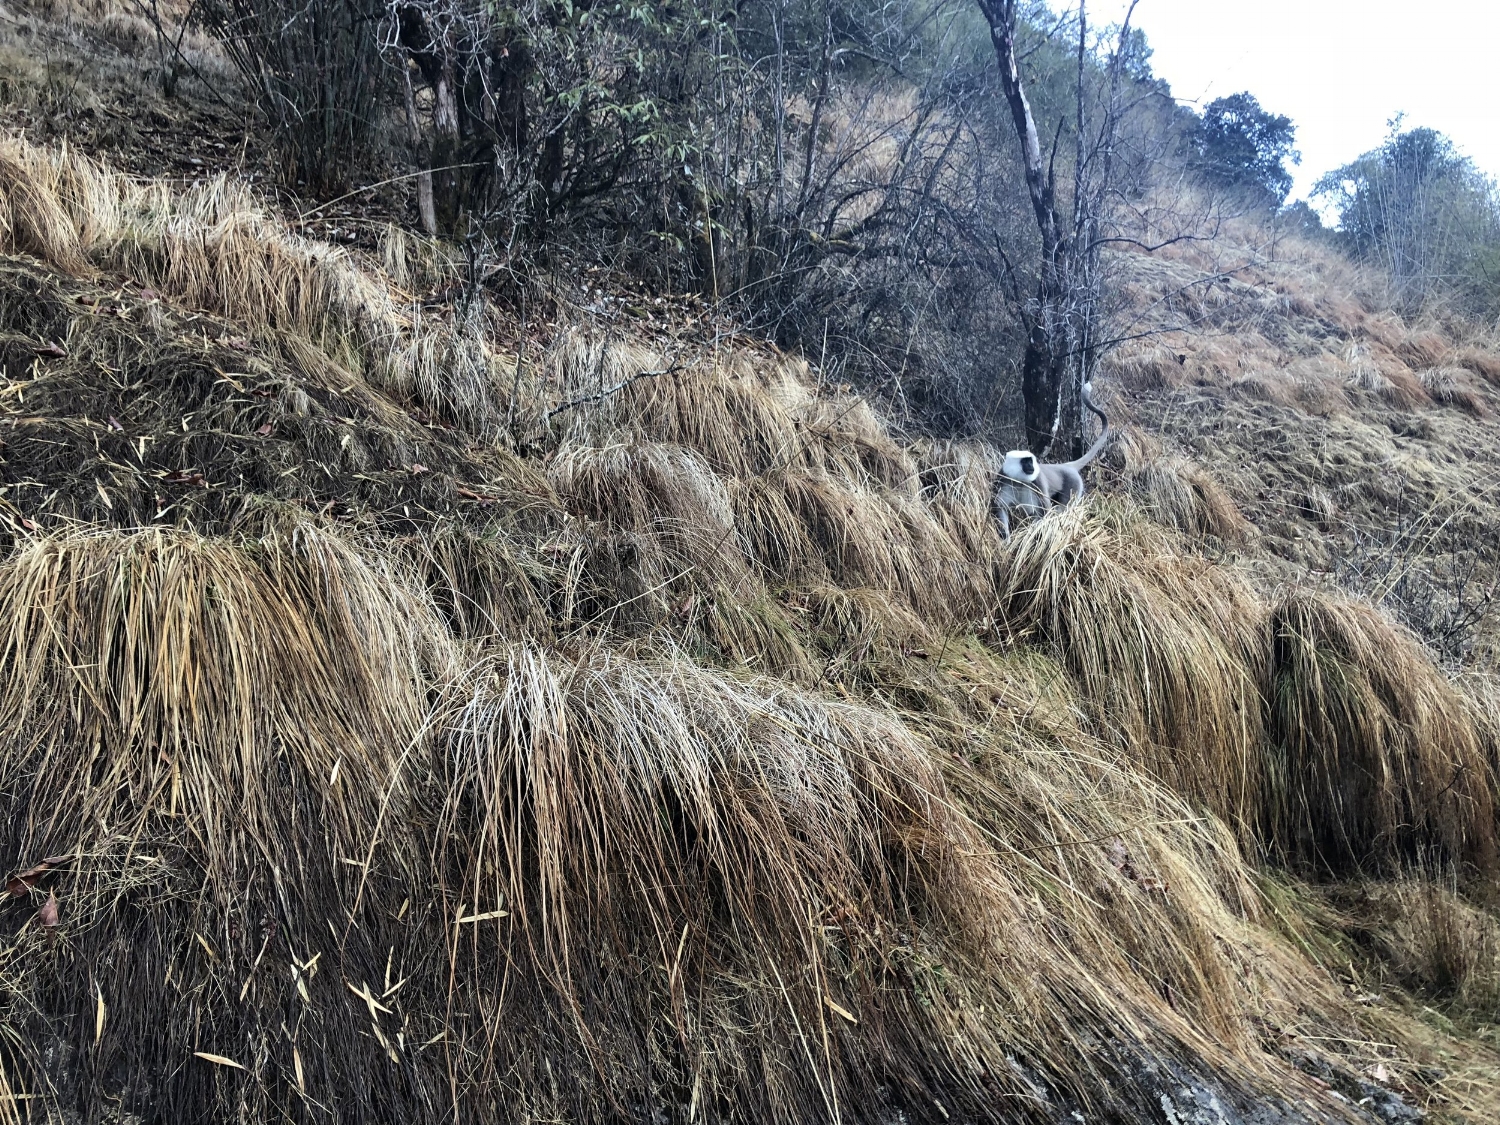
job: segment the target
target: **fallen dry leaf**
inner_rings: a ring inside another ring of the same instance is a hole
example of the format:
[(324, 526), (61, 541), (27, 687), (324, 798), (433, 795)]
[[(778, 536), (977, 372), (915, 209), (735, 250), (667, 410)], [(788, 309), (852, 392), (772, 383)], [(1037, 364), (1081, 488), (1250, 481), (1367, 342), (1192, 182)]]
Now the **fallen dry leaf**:
[(45, 929), (52, 929), (57, 927), (59, 923), (58, 903), (54, 893), (49, 892), (47, 899), (38, 910), (38, 915), (39, 924)]
[(455, 488), (456, 494), (463, 498), (476, 501), (483, 506), (491, 505), (495, 502), (493, 498), (473, 491), (463, 487), (459, 486)]
[(24, 895), (36, 882), (40, 876), (55, 866), (71, 859), (71, 855), (66, 854), (46, 857), (38, 863), (27, 869), (10, 876), (6, 882), (6, 890), (13, 896), (19, 897)]
[(498, 909), (485, 912), (462, 916), (455, 918), (455, 924), (472, 923), (509, 917), (508, 911)]
[(847, 1009), (834, 1001), (830, 996), (825, 995), (824, 999), (826, 1004), (829, 1009), (842, 1018), (852, 1024), (858, 1024), (859, 1021), (855, 1015)]

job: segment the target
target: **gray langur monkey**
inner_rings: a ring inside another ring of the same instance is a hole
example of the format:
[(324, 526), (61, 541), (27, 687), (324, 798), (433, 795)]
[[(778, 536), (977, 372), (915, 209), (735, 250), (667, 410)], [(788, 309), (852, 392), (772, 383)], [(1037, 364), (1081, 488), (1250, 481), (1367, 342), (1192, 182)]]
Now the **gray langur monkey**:
[(1014, 450), (1007, 453), (994, 492), (995, 511), (1004, 539), (1010, 538), (1010, 513), (1013, 508), (1033, 515), (1043, 514), (1055, 506), (1065, 505), (1085, 492), (1085, 488), (1081, 473), (1100, 453), (1111, 433), (1108, 418), (1092, 401), (1090, 384), (1083, 385), (1081, 397), (1083, 405), (1102, 421), (1103, 430), (1090, 448), (1079, 459), (1059, 464), (1044, 464), (1029, 450)]

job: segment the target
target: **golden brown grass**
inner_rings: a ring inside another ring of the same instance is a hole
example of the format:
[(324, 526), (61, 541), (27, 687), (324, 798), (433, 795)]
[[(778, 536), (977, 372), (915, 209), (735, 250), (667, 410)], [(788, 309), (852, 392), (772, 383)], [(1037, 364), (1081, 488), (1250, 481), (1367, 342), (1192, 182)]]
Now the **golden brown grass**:
[(1466, 368), (1459, 366), (1431, 368), (1421, 371), (1418, 377), (1425, 392), (1435, 402), (1460, 409), (1476, 417), (1485, 418), (1490, 412), (1483, 396), (1473, 385), (1472, 377)]
[(1191, 534), (1212, 536), (1224, 542), (1240, 543), (1250, 535), (1252, 528), (1224, 487), (1198, 465), (1186, 458), (1163, 453), (1159, 444), (1132, 427), (1123, 431), (1115, 444), (1116, 455), (1124, 462), (1122, 479), (1130, 493), (1152, 519), (1164, 526)]
[(234, 322), (241, 332), (318, 348), (327, 364), (490, 438), (503, 420), (504, 379), (477, 326), (447, 317), (432, 318), (343, 250), (297, 237), (267, 214), (244, 186), (220, 177), (180, 192), (161, 182), (139, 182), (121, 176), (68, 149), (48, 150), (16, 138), (0, 138), (0, 251), (27, 253), (72, 274), (93, 268), (126, 274), (139, 285)]
[(1476, 348), (1466, 348), (1456, 358), (1457, 364), (1481, 376), (1492, 384), (1500, 385), (1500, 356), (1493, 351)]
[[(1307, 935), (1333, 924), (1269, 892), (1261, 864), (1404, 879), (1415, 856), (1455, 875), (1441, 922), (1398, 939), (1424, 964), (1451, 965), (1480, 997), (1492, 970), (1474, 875), (1494, 870), (1496, 737), (1482, 682), (1451, 682), (1418, 643), (1365, 604), (1308, 590), (1283, 597), (1199, 548), (1250, 543), (1232, 474), (1134, 436), (1121, 449), (1129, 496), (1092, 498), (998, 540), (989, 503), (997, 451), (972, 442), (901, 443), (860, 397), (822, 389), (802, 362), (746, 340), (647, 342), (567, 327), (524, 372), (514, 413), (492, 323), (419, 322), (398, 289), (447, 269), (435, 247), (392, 236), (377, 267), (296, 239), (221, 186), (185, 196), (126, 182), (71, 156), (6, 142), (0, 245), (33, 259), (0, 268), (8, 518), (15, 547), (0, 563), (0, 853), (20, 883), (0, 904), (0, 1082), (57, 1103), (127, 1102), (167, 1117), (565, 1120), (1056, 1120), (1071, 1112), (1146, 1120), (1192, 1087), (1239, 1111), (1268, 1100), (1339, 1120), (1342, 1105), (1291, 1063), (1339, 1069), (1372, 1026)], [(1281, 371), (1263, 338), (1247, 361), (1226, 346), (1188, 361), (1155, 352), (1136, 365), (1140, 386), (1195, 393), (1258, 378), (1291, 409), (1359, 407), (1342, 358)], [(74, 306), (107, 268), (168, 297), (147, 330), (111, 336)], [(172, 352), (185, 306), (209, 309), (252, 336), (248, 351)], [(1330, 312), (1289, 282), (1273, 307), (1355, 326), (1377, 318), (1354, 300)], [(528, 436), (523, 454), (478, 441), (504, 405)], [(107, 356), (139, 362), (141, 388), (121, 399)], [(181, 428), (171, 464), (130, 452)], [(1228, 316), (1234, 286), (1195, 299), (1203, 316)], [(1381, 1031), (1413, 1060), (1426, 1057), (1404, 1024)], [(124, 403), (152, 403), (152, 421), (109, 423)], [(468, 425), (467, 437), (412, 416), (422, 406)], [(169, 486), (193, 498), (163, 516), (151, 500)], [(33, 368), (53, 334), (69, 353)]]
[(1262, 608), (1249, 589), (1231, 574), (1179, 549), (1166, 537), (1119, 518), (1090, 519), (1090, 506), (1078, 505), (1034, 525), (1017, 537), (1005, 586), (1002, 620), (1012, 637), (1034, 637), (1056, 650), (1096, 709), (1097, 721), (1145, 768), (1194, 802), (1225, 819), (1249, 844), (1261, 795), (1259, 752), (1262, 740), (1258, 670), (1263, 660)]
[[(1221, 1097), (1242, 1098), (1261, 1082), (1298, 1090), (1295, 1075), (1257, 1053), (1248, 1008), (1225, 986), (1250, 966), (1252, 899), (1231, 840), (1153, 783), (1111, 764), (1078, 728), (967, 730), (805, 694), (778, 682), (715, 672), (676, 656), (643, 662), (592, 649), (571, 658), (529, 643), (501, 647), (464, 672), (429, 603), (328, 536), (308, 532), (245, 546), (162, 532), (39, 540), (0, 569), (8, 684), (0, 702), (13, 733), (0, 757), (0, 787), (12, 796), (3, 845), (29, 868), (17, 944), (1, 965), (25, 1090), (48, 1091), (40, 1053), (63, 1030), (41, 1018), (43, 974), (75, 998), (90, 1029), (89, 1070), (150, 1074), (159, 1107), (236, 1106), (265, 1114), (313, 1100), (355, 1112), (430, 1105), (599, 1118), (621, 1103), (711, 1104), (732, 1120), (802, 1120), (853, 1105), (989, 1117), (997, 1095), (1035, 1100), (1042, 1089), (1124, 1109), (1135, 1095), (1110, 1078), (1143, 1052), (1213, 1069)], [(282, 1035), (257, 1030), (288, 1006), (301, 1018)], [(55, 929), (34, 921), (44, 891), (60, 904)], [(1245, 945), (1233, 953), (1213, 936), (1234, 932)], [(108, 1014), (95, 1038), (97, 995)]]
[(1270, 720), (1276, 752), (1269, 769), (1267, 843), (1284, 852), (1309, 856), (1336, 867), (1367, 864), (1384, 856), (1417, 856), (1435, 847), (1451, 862), (1465, 862), (1490, 872), (1497, 862), (1492, 748), (1472, 713), (1470, 702), (1425, 659), (1421, 649), (1366, 605), (1297, 592), (1286, 597), (1271, 616)]

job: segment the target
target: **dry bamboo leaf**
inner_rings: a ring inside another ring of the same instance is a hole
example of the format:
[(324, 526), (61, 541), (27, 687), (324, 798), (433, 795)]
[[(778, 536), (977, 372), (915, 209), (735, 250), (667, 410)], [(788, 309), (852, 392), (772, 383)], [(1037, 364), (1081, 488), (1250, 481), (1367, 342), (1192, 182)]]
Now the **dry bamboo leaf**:
[(245, 1068), (239, 1063), (224, 1056), (206, 1052), (199, 1051), (195, 1051), (194, 1055), (211, 1063), (218, 1065), (244, 1070)]
[(854, 1014), (836, 1002), (830, 997), (825, 995), (825, 1003), (829, 1009), (839, 1016), (852, 1024), (858, 1024), (859, 1020)]
[(465, 924), (508, 917), (510, 912), (503, 910), (494, 910), (486, 912), (455, 918), (455, 924)]
[(378, 1002), (374, 997), (367, 984), (357, 988), (351, 983), (346, 982), (346, 985), (352, 993), (366, 1002), (373, 1020), (377, 1020), (376, 1012), (377, 1010), (392, 1014), (392, 1010)]
[(106, 1006), (101, 987), (96, 981), (96, 1004), (95, 1041), (96, 1045), (101, 1040), (106, 1021)]

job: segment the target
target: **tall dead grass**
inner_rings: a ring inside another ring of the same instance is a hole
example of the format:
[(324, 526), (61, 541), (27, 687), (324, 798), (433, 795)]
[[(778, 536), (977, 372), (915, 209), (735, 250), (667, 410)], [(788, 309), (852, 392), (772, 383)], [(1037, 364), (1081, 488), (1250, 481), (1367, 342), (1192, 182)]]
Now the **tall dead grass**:
[(1133, 428), (1123, 432), (1116, 442), (1117, 454), (1124, 463), (1122, 478), (1128, 490), (1150, 517), (1162, 525), (1193, 535), (1209, 535), (1227, 543), (1241, 543), (1250, 536), (1252, 528), (1224, 487), (1211, 475), (1189, 459), (1164, 453), (1158, 443)]
[[(863, 399), (821, 390), (800, 362), (742, 342), (673, 355), (577, 330), (528, 369), (527, 454), (434, 440), (406, 411), (399, 438), (340, 430), (347, 410), (300, 363), (275, 390), (223, 381), (209, 362), (141, 365), (162, 420), (183, 422), (161, 383), (217, 387), (199, 460), (220, 469), (279, 404), (292, 465), (260, 463), (223, 495), (253, 506), (291, 469), (402, 482), (347, 496), (344, 532), (289, 518), (290, 499), (256, 540), (161, 529), (46, 535), (7, 497), (17, 545), (0, 568), (0, 845), (15, 881), (0, 904), (0, 1066), (13, 1092), (185, 1118), (888, 1120), (1058, 1121), (1075, 1110), (1130, 1120), (1166, 1112), (1183, 1088), (1227, 1106), (1306, 1101), (1332, 1118), (1341, 1108), (1264, 1047), (1267, 1027), (1314, 1027), (1308, 1051), (1356, 1034), (1327, 972), (1270, 934), (1254, 864), (1267, 858), (1324, 872), (1401, 872), (1414, 856), (1468, 872), (1493, 870), (1495, 734), (1474, 699), (1371, 608), (1310, 592), (1269, 600), (1238, 571), (1196, 554), (1190, 534), (1235, 535), (1237, 511), (1185, 462), (1126, 458), (1155, 527), (1127, 500), (1091, 500), (1036, 521), (1002, 545), (990, 512), (995, 450), (949, 441), (902, 446)], [(413, 401), (435, 396), (482, 432), (484, 324), (470, 365), (452, 362), (377, 272), (294, 240), (211, 185), (192, 198), (118, 180), (72, 157), (5, 142), (3, 245), (75, 272), (117, 267)], [(72, 324), (61, 291), (38, 303), (37, 265), (0, 273), (7, 337), (27, 372), (6, 377), (50, 436), (6, 442), (6, 469), (60, 493), (77, 466), (49, 449), (82, 441), (125, 465), (110, 397), (83, 377), (97, 353), (75, 343), (47, 378), (34, 378), (38, 316)], [(173, 476), (136, 453), (140, 511)], [(423, 251), (391, 243), (388, 260), (415, 278)], [(1233, 382), (1227, 352), (1190, 374)]]
[(631, 1105), (727, 1120), (787, 1121), (900, 1112), (915, 1120), (1045, 1118), (1069, 1103), (1138, 1113), (1157, 1095), (1127, 1078), (1141, 1066), (1179, 1068), (1232, 1102), (1305, 1091), (1293, 1074), (1259, 1054), (1251, 1028), (1259, 1007), (1225, 987), (1253, 964), (1253, 908), (1233, 842), (1159, 786), (1108, 762), (1075, 727), (925, 728), (884, 709), (833, 702), (772, 680), (714, 672), (677, 656), (640, 662), (594, 648), (569, 656), (523, 641), (462, 667), (432, 604), (334, 539), (309, 533), (246, 545), (160, 532), (39, 540), (0, 567), (7, 683), (1, 696), (0, 791), (9, 795), (2, 847), (21, 862), (4, 908), (14, 940), (0, 960), (13, 1087), (48, 1097), (108, 1097), (178, 1115), (291, 1116), (320, 1107), (356, 1119), (440, 1115), (607, 1120)]
[(1310, 858), (1338, 869), (1388, 865), (1394, 857), (1445, 859), (1492, 871), (1497, 861), (1494, 757), (1469, 700), (1440, 673), (1417, 644), (1365, 604), (1293, 592), (1275, 608), (1269, 624), (1272, 648), (1268, 717), (1272, 732), (1265, 834), (1268, 845), (1287, 854)]
[(222, 176), (180, 191), (161, 181), (138, 181), (110, 171), (72, 149), (46, 149), (15, 137), (0, 138), (0, 251), (27, 253), (71, 274), (94, 268), (125, 274), (140, 286), (233, 321), (244, 331), (263, 334), (294, 349), (303, 342), (323, 352), (327, 363), (488, 438), (497, 434), (507, 393), (479, 325), (423, 312), (344, 250), (299, 237), (268, 215), (247, 188)]
[(0, 601), (6, 608), (0, 655), (7, 673), (0, 696), (7, 732), (0, 754), (0, 791), (7, 795), (0, 851), (26, 875), (4, 905), (8, 942), (0, 967), (12, 1086), (53, 1105), (111, 1088), (168, 1116), (200, 1117), (273, 1104), (271, 1088), (333, 1098), (358, 1116), (403, 1085), (359, 1012), (343, 1001), (345, 980), (380, 982), (397, 894), (415, 883), (404, 854), (367, 869), (373, 824), (409, 817), (409, 793), (396, 767), (426, 722), (428, 686), (452, 656), (418, 599), (340, 542), (310, 533), (247, 547), (167, 533), (97, 534), (33, 542), (0, 566)]
[(603, 394), (597, 410), (569, 412), (553, 462), (554, 482), (575, 514), (664, 542), (667, 573), (651, 575), (657, 583), (694, 570), (743, 591), (743, 580), (731, 573), (742, 557), (765, 583), (813, 586), (826, 583), (885, 591), (929, 619), (947, 621), (980, 615), (990, 599), (989, 559), (998, 540), (983, 531), (989, 480), (978, 475), (952, 484), (942, 497), (921, 495), (919, 468), (861, 399), (822, 399), (796, 361), (746, 350), (720, 362), (692, 364), (677, 371), (665, 356), (628, 342), (576, 331), (565, 335), (551, 354), (548, 380), (569, 403)]
[(1093, 518), (1088, 505), (1077, 505), (1028, 527), (1016, 537), (1004, 586), (1004, 627), (1014, 639), (1033, 637), (1057, 652), (1095, 706), (1098, 721), (1140, 764), (1197, 804), (1224, 818), (1249, 844), (1261, 796), (1259, 759), (1262, 731), (1258, 670), (1264, 663), (1263, 610), (1249, 589), (1232, 574), (1186, 552), (1164, 535), (1118, 517)]

